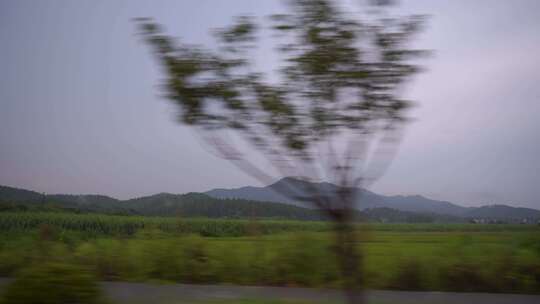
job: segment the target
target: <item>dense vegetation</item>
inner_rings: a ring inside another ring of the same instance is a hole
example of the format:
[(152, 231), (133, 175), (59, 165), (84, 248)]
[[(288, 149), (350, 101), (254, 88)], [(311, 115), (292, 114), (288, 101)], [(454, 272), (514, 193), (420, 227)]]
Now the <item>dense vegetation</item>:
[(0, 231), (11, 232), (35, 230), (44, 225), (58, 228), (62, 230), (74, 231), (86, 236), (130, 236), (142, 229), (158, 229), (162, 232), (187, 234), (191, 233), (206, 236), (242, 236), (254, 233), (267, 234), (300, 231), (326, 231), (331, 228), (327, 222), (310, 222), (270, 220), (258, 221), (222, 219), (186, 218), (104, 215), (98, 214), (79, 214), (44, 212), (2, 212), (0, 216)]
[[(82, 214), (18, 212), (19, 213), (0, 213), (0, 276), (13, 276), (22, 269), (46, 263), (66, 263), (70, 266), (89, 270), (91, 274), (102, 280), (187, 282), (192, 283), (223, 283), (259, 285), (339, 287), (340, 277), (333, 255), (333, 243), (328, 222), (283, 221), (271, 220), (258, 221), (238, 220), (194, 219)], [(364, 247), (367, 284), (369, 288), (388, 289), (478, 291), (532, 293), (540, 293), (540, 226), (526, 225), (429, 224), (358, 224), (358, 230)]]
[[(269, 234), (304, 231), (313, 232), (329, 231), (333, 228), (329, 222), (319, 221), (264, 220), (230, 219), (212, 219), (198, 218), (127, 216), (95, 214), (77, 214), (62, 212), (0, 212), (0, 232), (21, 232), (34, 230), (45, 225), (68, 231), (72, 231), (92, 237), (97, 236), (130, 236), (143, 229), (157, 229), (167, 233), (198, 234), (203, 236), (226, 237), (244, 236), (252, 234)], [(427, 223), (407, 224), (391, 224), (387, 223), (369, 224), (359, 224), (360, 230), (367, 230), (409, 232), (485, 232), (508, 231), (534, 231), (535, 227), (530, 225), (520, 225), (500, 224), (496, 225)]]
[(107, 303), (101, 293), (94, 273), (74, 263), (67, 263), (64, 261), (48, 261), (47, 255), (42, 255), (42, 261), (35, 263), (19, 272), (15, 281), (9, 285), (3, 295), (3, 299), (0, 299), (0, 303), (4, 304), (55, 304), (62, 303), (85, 304), (103, 304)]

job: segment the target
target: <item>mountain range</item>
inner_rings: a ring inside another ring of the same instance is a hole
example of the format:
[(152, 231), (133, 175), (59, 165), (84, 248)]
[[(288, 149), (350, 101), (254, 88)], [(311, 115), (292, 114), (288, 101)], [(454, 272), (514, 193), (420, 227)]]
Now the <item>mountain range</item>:
[[(495, 219), (540, 218), (540, 210), (502, 205), (489, 205), (478, 207), (465, 207), (446, 201), (435, 200), (424, 197), (420, 195), (402, 195), (388, 196), (377, 194), (368, 190), (356, 188), (352, 190), (359, 193), (356, 205), (357, 210), (363, 210), (381, 208), (388, 208), (403, 211), (430, 214), (448, 215), (466, 218), (491, 218)], [(286, 177), (266, 187), (255, 187), (251, 186), (232, 189), (215, 189), (205, 192), (209, 196), (222, 199), (227, 198), (239, 198), (259, 201), (278, 202), (283, 202), (298, 206), (310, 208), (311, 206), (305, 204), (298, 200), (291, 199), (280, 194), (280, 190), (292, 191), (292, 189), (316, 189), (320, 195), (331, 197), (336, 196), (339, 187), (333, 184), (326, 182), (313, 183), (290, 177)], [(298, 197), (308, 196), (307, 194), (297, 190), (295, 193)]]
[[(173, 216), (177, 215), (222, 218), (262, 217), (271, 218), (282, 218), (306, 220), (324, 220), (324, 216), (310, 206), (279, 194), (280, 189), (315, 189), (321, 196), (334, 196), (339, 187), (327, 182), (311, 183), (294, 178), (286, 177), (266, 187), (244, 187), (233, 189), (215, 189), (202, 193), (173, 194), (163, 193), (126, 200), (120, 200), (102, 195), (81, 195), (59, 194), (47, 195), (32, 191), (4, 186), (0, 186), (0, 205), (4, 210), (21, 206), (25, 208), (41, 208), (45, 206), (54, 206), (60, 208), (85, 212), (96, 212), (112, 214), (134, 214), (158, 216)], [(526, 219), (536, 220), (540, 219), (540, 211), (535, 209), (514, 207), (505, 205), (491, 205), (479, 207), (465, 207), (445, 201), (433, 200), (419, 195), (405, 196), (386, 196), (362, 189), (352, 189), (360, 194), (357, 204), (358, 216), (369, 220), (403, 222), (434, 221), (452, 222), (475, 218), (515, 221)], [(295, 197), (308, 196), (302, 190), (295, 190)]]

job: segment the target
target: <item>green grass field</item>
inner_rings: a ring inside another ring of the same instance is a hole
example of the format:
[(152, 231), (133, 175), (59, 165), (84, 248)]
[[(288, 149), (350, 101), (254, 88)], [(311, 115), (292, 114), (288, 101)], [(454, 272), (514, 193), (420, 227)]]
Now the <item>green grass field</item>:
[[(1, 213), (0, 218), (0, 276), (14, 276), (22, 269), (36, 265), (53, 262), (65, 263), (86, 269), (98, 279), (103, 280), (259, 285), (298, 286), (338, 288), (342, 284), (333, 253), (331, 226), (324, 222), (267, 221), (190, 219), (50, 213)], [(359, 241), (358, 246), (364, 256), (366, 287), (377, 289), (464, 291), (526, 293), (540, 293), (540, 227), (528, 225), (408, 224), (384, 224), (370, 225), (358, 224)]]

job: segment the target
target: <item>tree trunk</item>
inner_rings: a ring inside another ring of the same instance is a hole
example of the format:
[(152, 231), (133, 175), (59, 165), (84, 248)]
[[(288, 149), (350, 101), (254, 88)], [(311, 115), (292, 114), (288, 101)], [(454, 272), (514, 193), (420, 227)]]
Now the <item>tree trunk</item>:
[(350, 304), (362, 304), (366, 302), (364, 295), (363, 288), (362, 253), (357, 249), (356, 234), (352, 220), (347, 217), (344, 217), (335, 223), (336, 253), (339, 265), (343, 278), (343, 286), (346, 296), (347, 302)]

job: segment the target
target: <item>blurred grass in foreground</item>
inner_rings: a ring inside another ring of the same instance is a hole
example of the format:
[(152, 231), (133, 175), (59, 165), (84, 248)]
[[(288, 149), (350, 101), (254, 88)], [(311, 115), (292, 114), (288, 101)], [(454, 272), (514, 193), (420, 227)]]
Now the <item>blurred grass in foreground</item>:
[(68, 303), (91, 304), (102, 304), (109, 303), (102, 297), (100, 289), (93, 272), (78, 265), (56, 261), (52, 263), (42, 259), (42, 261), (36, 262), (30, 266), (23, 269), (16, 274), (16, 279), (7, 287), (2, 296), (0, 303), (4, 304), (49, 304)]
[[(45, 263), (59, 262), (88, 269), (98, 280), (163, 282), (320, 287), (338, 288), (342, 282), (333, 254), (332, 236), (327, 223), (314, 222), (217, 220), (197, 219), (193, 220), (85, 215), (53, 216), (49, 214), (27, 214), (13, 217), (3, 214), (0, 218), (0, 276), (14, 276), (22, 269)], [(523, 293), (540, 293), (540, 227), (528, 225), (398, 224), (359, 226), (363, 232), (359, 246), (365, 254), (366, 284), (369, 289), (467, 291)], [(146, 221), (144, 225), (127, 233), (124, 228), (107, 229), (107, 225), (122, 225), (123, 221), (131, 223), (138, 220)], [(162, 227), (160, 221), (171, 224)], [(177, 231), (170, 227), (183, 227)]]

